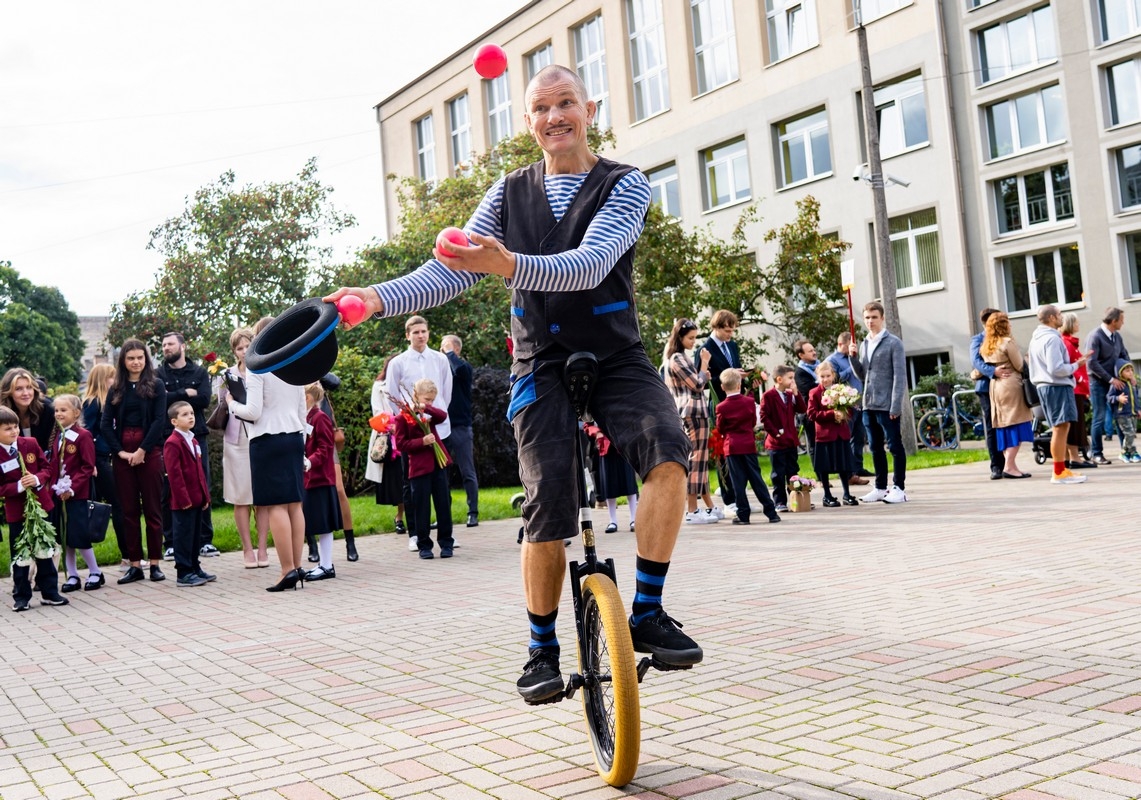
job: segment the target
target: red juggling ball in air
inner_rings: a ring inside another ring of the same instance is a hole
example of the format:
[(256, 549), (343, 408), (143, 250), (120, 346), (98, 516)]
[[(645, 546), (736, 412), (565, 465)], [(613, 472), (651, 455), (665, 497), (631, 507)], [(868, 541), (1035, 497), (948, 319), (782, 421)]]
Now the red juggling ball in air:
[(476, 72), (485, 79), (494, 79), (503, 74), (507, 67), (507, 56), (502, 48), (494, 44), (485, 44), (476, 51), (473, 61)]
[(442, 230), (438, 235), (436, 241), (436, 247), (439, 252), (446, 256), (454, 256), (458, 253), (445, 247), (445, 243), (450, 243), (459, 246), (471, 246), (471, 243), (466, 235), (461, 229), (454, 227), (449, 227)]
[(363, 321), (368, 315), (366, 304), (362, 299), (354, 295), (345, 295), (339, 299), (336, 303), (339, 314), (346, 324), (351, 325), (355, 325)]

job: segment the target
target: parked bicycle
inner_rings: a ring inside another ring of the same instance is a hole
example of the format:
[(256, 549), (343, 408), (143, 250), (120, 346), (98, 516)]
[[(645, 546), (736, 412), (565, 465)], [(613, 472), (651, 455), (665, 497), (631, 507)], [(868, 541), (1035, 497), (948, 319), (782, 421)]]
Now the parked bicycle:
[(960, 396), (973, 394), (972, 388), (956, 384), (953, 392), (937, 392), (937, 406), (920, 416), (917, 426), (917, 439), (929, 449), (936, 450), (958, 449), (963, 430), (968, 430), (977, 438), (984, 438), (985, 432), (982, 418), (964, 410), (957, 400)]

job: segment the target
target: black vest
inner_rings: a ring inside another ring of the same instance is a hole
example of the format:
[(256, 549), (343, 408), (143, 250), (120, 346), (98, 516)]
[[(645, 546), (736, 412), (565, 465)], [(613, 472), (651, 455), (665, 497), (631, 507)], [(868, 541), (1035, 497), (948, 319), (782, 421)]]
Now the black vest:
[[(602, 358), (641, 342), (634, 299), (633, 262), (635, 247), (631, 246), (620, 258), (601, 283), (592, 289), (568, 292), (513, 290), (511, 328), (516, 359), (527, 359), (554, 351), (576, 352), (586, 350)], [(544, 162), (539, 162), (511, 173), (505, 179), (501, 218), (505, 247), (512, 252), (535, 255), (551, 255), (575, 249), (580, 245), (588, 227), (618, 181), (635, 168), (600, 158), (587, 176), (561, 220), (555, 221), (544, 188)]]

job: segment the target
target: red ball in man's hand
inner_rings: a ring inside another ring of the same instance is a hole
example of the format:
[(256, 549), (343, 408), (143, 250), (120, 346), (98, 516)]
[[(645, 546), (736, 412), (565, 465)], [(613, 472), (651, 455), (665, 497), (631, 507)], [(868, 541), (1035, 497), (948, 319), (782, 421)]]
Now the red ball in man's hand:
[(436, 241), (436, 247), (438, 251), (447, 256), (456, 256), (457, 253), (447, 248), (444, 243), (450, 243), (455, 245), (464, 247), (471, 246), (471, 243), (466, 235), (461, 229), (454, 227), (447, 227), (438, 234)]
[(365, 302), (360, 298), (354, 295), (345, 295), (337, 301), (336, 305), (339, 313), (343, 321), (350, 326), (356, 325), (364, 320), (368, 316), (368, 312)]
[(485, 44), (476, 51), (473, 61), (476, 72), (485, 79), (494, 79), (503, 74), (507, 67), (507, 56), (502, 48), (494, 44)]

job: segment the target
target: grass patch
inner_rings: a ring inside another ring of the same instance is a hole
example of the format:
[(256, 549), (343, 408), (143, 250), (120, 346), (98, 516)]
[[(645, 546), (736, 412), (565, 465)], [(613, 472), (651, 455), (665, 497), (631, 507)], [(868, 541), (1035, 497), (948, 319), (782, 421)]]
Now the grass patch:
[[(394, 532), (394, 507), (377, 505), (371, 494), (350, 498), (355, 534), (359, 536)], [(989, 460), (986, 449), (973, 449), (934, 451), (922, 450), (916, 455), (908, 458), (908, 471)], [(480, 488), (480, 520), (493, 520), (510, 518), (518, 515), (511, 503), (511, 497), (522, 491), (522, 487)], [(239, 552), (241, 548), (231, 506), (224, 505), (213, 508), (214, 545), (224, 552)], [(121, 558), (113, 533), (109, 528), (107, 539), (95, 547), (96, 558), (102, 565), (117, 564)], [(452, 491), (452, 518), (462, 528), (467, 514), (466, 495), (462, 489)], [(0, 547), (0, 574), (9, 575), (9, 547)], [(800, 456), (801, 474), (815, 477), (807, 456)], [(766, 481), (771, 469), (769, 457), (762, 455), (760, 459), (760, 470)], [(710, 470), (711, 489), (716, 490), (718, 485), (716, 471)], [(871, 469), (871, 457), (865, 456), (865, 465)]]

